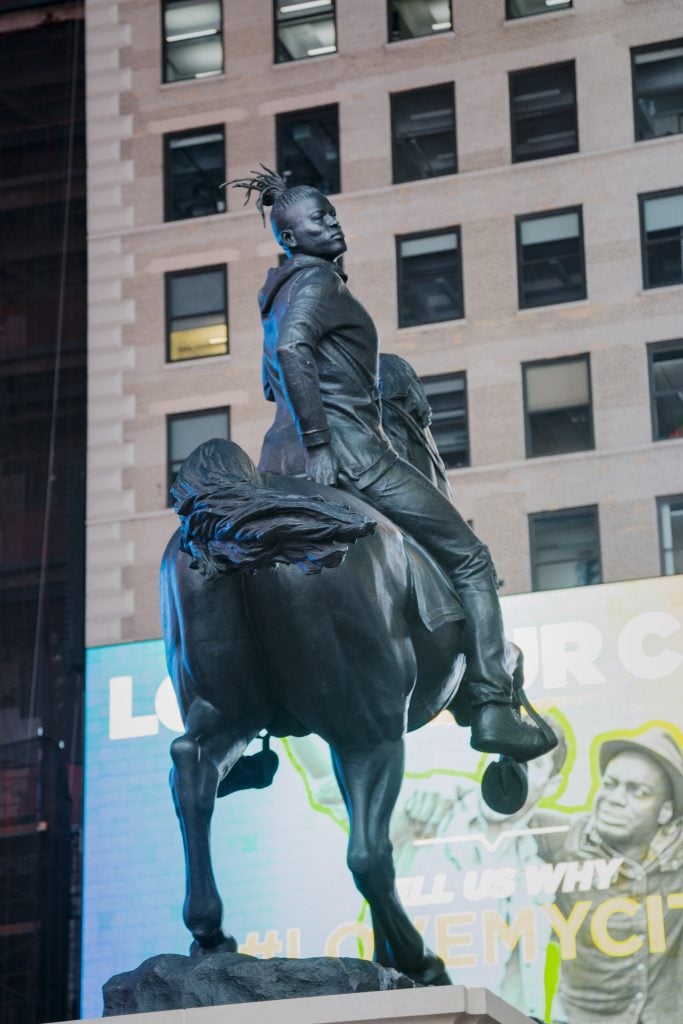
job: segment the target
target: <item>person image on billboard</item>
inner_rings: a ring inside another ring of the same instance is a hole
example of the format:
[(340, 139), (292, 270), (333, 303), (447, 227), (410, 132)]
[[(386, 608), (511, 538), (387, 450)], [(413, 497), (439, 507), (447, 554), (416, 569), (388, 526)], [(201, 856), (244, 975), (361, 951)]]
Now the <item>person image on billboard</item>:
[[(577, 924), (575, 956), (562, 959), (558, 996), (553, 1005), (553, 1024), (669, 1024), (682, 1019), (683, 951), (683, 751), (671, 732), (654, 724), (636, 737), (607, 739), (598, 748), (600, 779), (591, 812), (571, 817), (569, 831), (539, 837), (538, 853), (550, 863), (585, 862), (609, 858), (619, 861), (607, 894), (578, 886), (569, 892), (557, 889), (556, 904), (566, 921), (573, 914)], [(567, 821), (566, 815), (542, 811), (536, 821)]]

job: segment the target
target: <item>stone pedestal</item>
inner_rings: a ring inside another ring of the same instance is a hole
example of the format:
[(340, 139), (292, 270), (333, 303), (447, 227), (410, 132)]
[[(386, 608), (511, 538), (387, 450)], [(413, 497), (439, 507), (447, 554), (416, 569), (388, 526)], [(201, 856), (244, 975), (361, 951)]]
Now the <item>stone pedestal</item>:
[(530, 1018), (515, 1009), (485, 988), (444, 987), (356, 993), (349, 995), (322, 996), (148, 1013), (92, 1019), (88, 1024), (530, 1024)]

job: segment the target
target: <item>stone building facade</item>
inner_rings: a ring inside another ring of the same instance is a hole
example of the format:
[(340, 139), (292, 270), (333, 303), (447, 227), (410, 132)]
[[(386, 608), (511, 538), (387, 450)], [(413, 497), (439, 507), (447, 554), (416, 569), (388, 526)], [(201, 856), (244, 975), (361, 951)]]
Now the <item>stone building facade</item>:
[[(383, 348), (409, 358), (420, 375), (466, 372), (470, 465), (450, 472), (456, 504), (491, 548), (507, 594), (532, 589), (529, 515), (570, 508), (598, 506), (602, 581), (657, 576), (661, 571), (657, 497), (683, 493), (683, 439), (653, 440), (648, 346), (682, 336), (683, 285), (644, 288), (638, 196), (683, 188), (683, 133), (635, 142), (631, 49), (683, 37), (681, 0), (575, 0), (572, 7), (520, 18), (506, 18), (504, 0), (454, 0), (452, 31), (388, 43), (385, 0), (336, 0), (337, 52), (274, 64), (272, 0), (223, 0), (224, 73), (162, 84), (162, 4), (132, 0), (87, 0), (89, 259), (89, 417), (87, 643), (91, 645), (158, 637), (157, 576), (159, 560), (175, 522), (167, 503), (167, 416), (229, 405), (231, 437), (255, 459), (272, 412), (260, 389), (260, 327), (255, 297), (268, 268), (277, 262), (277, 244), (256, 213), (232, 192), (226, 212), (171, 221), (164, 220), (164, 135), (222, 124), (226, 141), (226, 178), (243, 176), (260, 163), (276, 166), (276, 114), (338, 104), (341, 191), (333, 200), (347, 235), (349, 284), (377, 321)], [(594, 448), (534, 458), (526, 457), (522, 363), (589, 353)], [(582, 209), (586, 299), (519, 309), (515, 218), (572, 207)], [(455, 226), (460, 229), (465, 316), (458, 319), (398, 328), (395, 237)], [(509, 73), (564, 62), (575, 62), (579, 151), (512, 163)], [(458, 173), (392, 185), (391, 93), (454, 82)], [(164, 275), (223, 263), (227, 266), (230, 354), (176, 362), (167, 362)]]

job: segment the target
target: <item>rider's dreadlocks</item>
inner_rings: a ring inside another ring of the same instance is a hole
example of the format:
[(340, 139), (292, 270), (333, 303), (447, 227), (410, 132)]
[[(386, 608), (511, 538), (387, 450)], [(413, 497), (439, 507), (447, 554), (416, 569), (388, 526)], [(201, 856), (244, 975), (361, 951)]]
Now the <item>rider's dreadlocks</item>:
[(249, 202), (252, 192), (258, 193), (256, 205), (265, 226), (265, 207), (272, 207), (271, 221), (278, 230), (281, 226), (281, 214), (289, 207), (293, 205), (302, 198), (319, 195), (319, 190), (307, 185), (300, 185), (288, 187), (286, 180), (275, 172), (261, 164), (262, 172), (251, 171), (252, 178), (237, 179), (224, 183), (237, 188), (242, 188), (246, 190), (245, 207)]

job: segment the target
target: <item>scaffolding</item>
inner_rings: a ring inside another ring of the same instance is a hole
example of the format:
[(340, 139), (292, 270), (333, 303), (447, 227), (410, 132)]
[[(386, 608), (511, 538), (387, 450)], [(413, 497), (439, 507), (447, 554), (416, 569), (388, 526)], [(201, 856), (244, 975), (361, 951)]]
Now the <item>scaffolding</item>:
[(65, 1006), (69, 941), (71, 850), (71, 809), (63, 751), (54, 743), (42, 736), (30, 740), (0, 746), (0, 1021), (4, 1024), (30, 1024), (60, 1019)]

